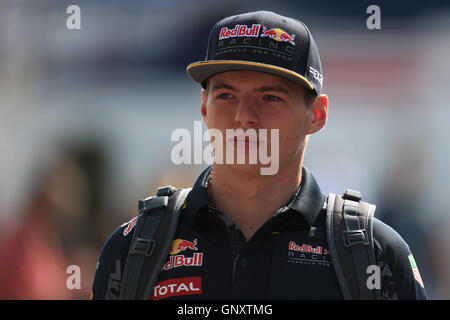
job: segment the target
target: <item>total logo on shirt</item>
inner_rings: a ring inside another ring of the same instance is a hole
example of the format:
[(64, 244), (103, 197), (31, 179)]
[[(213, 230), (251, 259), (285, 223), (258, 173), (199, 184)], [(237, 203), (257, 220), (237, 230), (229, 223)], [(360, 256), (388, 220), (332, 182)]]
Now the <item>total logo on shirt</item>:
[(155, 285), (153, 290), (153, 294), (150, 300), (157, 300), (176, 296), (189, 295), (202, 294), (202, 281), (201, 277), (185, 277), (183, 278), (176, 278), (163, 281)]

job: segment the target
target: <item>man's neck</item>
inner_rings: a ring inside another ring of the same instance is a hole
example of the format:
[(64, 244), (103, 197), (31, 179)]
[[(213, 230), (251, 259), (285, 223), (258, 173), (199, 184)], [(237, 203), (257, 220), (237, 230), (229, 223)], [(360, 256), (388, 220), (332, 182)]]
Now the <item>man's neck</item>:
[(215, 207), (235, 221), (245, 236), (248, 241), (258, 229), (280, 208), (289, 200), (298, 188), (301, 182), (302, 172), (302, 160), (299, 163), (290, 167), (282, 169), (275, 175), (262, 175), (224, 165), (214, 165), (212, 175), (212, 179), (208, 188), (208, 194)]

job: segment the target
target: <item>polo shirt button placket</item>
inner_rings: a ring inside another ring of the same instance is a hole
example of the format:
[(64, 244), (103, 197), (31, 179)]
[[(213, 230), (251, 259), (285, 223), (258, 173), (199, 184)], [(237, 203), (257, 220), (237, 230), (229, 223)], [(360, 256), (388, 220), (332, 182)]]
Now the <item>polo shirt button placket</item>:
[(239, 263), (242, 268), (246, 268), (247, 267), (249, 262), (248, 261), (247, 259), (243, 258), (242, 258)]
[(236, 273), (240, 271), (237, 270), (238, 265), (238, 263), (240, 267), (243, 267), (243, 262), (241, 261), (245, 260), (244, 264), (248, 266), (248, 261), (245, 259), (241, 259), (239, 249), (241, 246), (241, 233), (239, 229), (236, 225), (234, 225), (229, 228), (231, 242), (231, 246), (234, 258), (233, 259), (233, 267), (232, 282), (234, 283), (238, 277), (236, 277)]
[(235, 228), (232, 228), (231, 233), (231, 238), (234, 243), (236, 243), (236, 245), (239, 245), (240, 240), (240, 236), (239, 229)]

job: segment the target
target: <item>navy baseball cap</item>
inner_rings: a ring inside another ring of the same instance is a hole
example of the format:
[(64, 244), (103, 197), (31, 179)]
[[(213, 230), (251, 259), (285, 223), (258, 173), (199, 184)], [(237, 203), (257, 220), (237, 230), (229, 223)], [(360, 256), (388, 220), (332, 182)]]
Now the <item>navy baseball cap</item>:
[(318, 49), (312, 36), (305, 24), (293, 18), (285, 17), (275, 13), (266, 11), (258, 11), (233, 16), (225, 18), (216, 23), (212, 29), (210, 34), (206, 58), (204, 61), (192, 63), (187, 67), (187, 71), (191, 78), (205, 87), (206, 80), (212, 76), (221, 72), (243, 70), (265, 72), (286, 78), (314, 91), (318, 94), (322, 93), (323, 80), (321, 64)]

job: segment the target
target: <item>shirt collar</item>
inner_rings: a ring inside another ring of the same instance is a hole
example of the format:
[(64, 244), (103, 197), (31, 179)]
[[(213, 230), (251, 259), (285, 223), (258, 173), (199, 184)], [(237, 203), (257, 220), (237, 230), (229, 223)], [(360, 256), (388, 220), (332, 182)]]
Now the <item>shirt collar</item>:
[(292, 202), (287, 206), (291, 209), (296, 211), (301, 214), (310, 226), (312, 226), (321, 210), (322, 210), (325, 199), (325, 197), (322, 193), (313, 175), (307, 168), (303, 167), (302, 170), (302, 180), (300, 188)]
[(208, 197), (207, 189), (207, 185), (209, 177), (212, 171), (212, 165), (206, 168), (199, 176), (193, 186), (187, 198), (186, 208), (190, 219), (193, 224), (199, 211), (205, 207), (210, 208), (211, 204)]
[[(313, 225), (323, 206), (325, 199), (313, 175), (307, 168), (303, 167), (302, 170), (302, 181), (299, 188), (286, 207), (300, 213), (309, 225)], [(194, 223), (198, 213), (205, 207), (209, 208), (212, 206), (208, 198), (207, 187), (208, 180), (212, 170), (212, 166), (208, 166), (199, 176), (194, 184), (192, 189), (187, 199), (187, 204), (188, 214), (192, 223)]]

